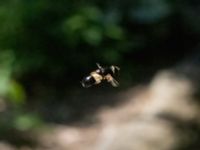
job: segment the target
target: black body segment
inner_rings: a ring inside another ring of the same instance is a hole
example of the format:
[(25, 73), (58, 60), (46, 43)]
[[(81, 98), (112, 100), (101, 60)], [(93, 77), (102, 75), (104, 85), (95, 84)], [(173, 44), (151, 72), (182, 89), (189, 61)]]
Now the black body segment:
[(87, 88), (93, 85), (94, 83), (95, 85), (96, 79), (95, 81), (94, 77), (90, 76), (86, 76), (88, 77), (83, 78), (81, 82), (82, 86), (86, 88)]

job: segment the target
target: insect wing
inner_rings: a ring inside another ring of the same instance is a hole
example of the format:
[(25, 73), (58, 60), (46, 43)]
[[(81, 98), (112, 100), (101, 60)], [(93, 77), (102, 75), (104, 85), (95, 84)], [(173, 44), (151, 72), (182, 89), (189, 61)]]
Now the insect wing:
[(113, 78), (110, 82), (113, 87), (118, 87), (119, 86), (119, 82), (117, 81)]

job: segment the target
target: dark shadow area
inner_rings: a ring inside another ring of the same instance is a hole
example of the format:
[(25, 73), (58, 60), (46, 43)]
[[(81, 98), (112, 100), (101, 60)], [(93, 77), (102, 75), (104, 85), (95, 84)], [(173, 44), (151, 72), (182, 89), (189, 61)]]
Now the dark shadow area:
[(0, 140), (2, 141), (6, 141), (8, 144), (13, 145), (17, 148), (24, 147), (29, 147), (34, 148), (38, 143), (34, 137), (32, 131), (24, 131), (26, 132), (16, 130), (14, 129), (9, 129), (7, 130), (2, 131), (1, 129), (1, 131)]

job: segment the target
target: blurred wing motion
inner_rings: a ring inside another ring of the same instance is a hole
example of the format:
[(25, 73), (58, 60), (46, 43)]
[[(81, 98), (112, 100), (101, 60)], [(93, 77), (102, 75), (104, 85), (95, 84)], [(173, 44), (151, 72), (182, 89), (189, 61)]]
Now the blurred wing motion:
[(117, 81), (113, 78), (112, 82), (111, 80), (110, 82), (113, 87), (118, 87), (119, 86), (119, 82)]

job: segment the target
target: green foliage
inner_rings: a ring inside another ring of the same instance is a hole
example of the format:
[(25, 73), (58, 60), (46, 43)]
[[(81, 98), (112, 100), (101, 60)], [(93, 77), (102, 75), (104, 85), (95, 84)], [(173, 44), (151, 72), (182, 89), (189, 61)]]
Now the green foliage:
[(42, 123), (41, 120), (38, 118), (39, 117), (32, 114), (23, 114), (18, 116), (17, 116), (14, 121), (13, 124), (14, 128), (16, 128), (16, 129), (21, 131), (25, 131), (29, 130), (33, 128), (38, 128), (36, 127), (41, 126)]
[(102, 12), (101, 10), (96, 7), (92, 6), (89, 7), (85, 7), (80, 9), (74, 13), (65, 21), (64, 22), (63, 26), (63, 30), (68, 40), (69, 44), (72, 42), (72, 43), (79, 44), (80, 40), (86, 42), (86, 44), (93, 46), (101, 46), (101, 45), (106, 38), (109, 38), (113, 40), (121, 40), (123, 37), (123, 29), (116, 23), (118, 22), (113, 22), (113, 20), (107, 19), (106, 20), (107, 14)]
[(42, 126), (43, 124), (43, 122), (39, 116), (33, 113), (26, 113), (19, 110), (12, 110), (11, 113), (4, 113), (3, 119), (2, 117), (0, 120), (0, 130), (2, 134), (1, 133), (0, 138), (2, 138), (2, 135), (7, 133), (6, 132), (7, 132), (10, 134), (13, 134), (9, 132), (13, 130), (22, 131), (30, 131), (32, 129), (37, 129), (37, 128)]
[(23, 88), (21, 84), (16, 81), (12, 79), (13, 68), (13, 64), (15, 60), (15, 57), (12, 51), (13, 50), (4, 50), (0, 52), (0, 96), (2, 96), (10, 100), (15, 104), (21, 104), (24, 102), (25, 98), (25, 93)]
[(26, 94), (24, 89), (22, 85), (19, 83), (13, 80), (14, 81), (10, 81), (7, 93), (7, 96), (10, 101), (12, 101), (12, 103), (20, 105), (18, 104), (24, 104), (26, 98)]

